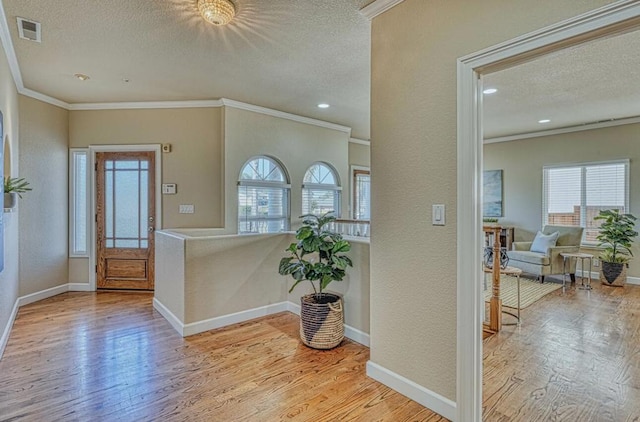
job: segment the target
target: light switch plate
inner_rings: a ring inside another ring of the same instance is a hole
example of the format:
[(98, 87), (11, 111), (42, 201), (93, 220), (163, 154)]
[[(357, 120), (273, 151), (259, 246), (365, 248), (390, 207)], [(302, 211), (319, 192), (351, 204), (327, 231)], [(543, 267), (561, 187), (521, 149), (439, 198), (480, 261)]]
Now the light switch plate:
[(179, 207), (179, 213), (184, 214), (192, 214), (195, 212), (194, 209), (194, 205), (192, 204), (180, 204)]
[(433, 204), (432, 207), (432, 224), (435, 225), (440, 225), (444, 226), (445, 224), (445, 205), (443, 204)]

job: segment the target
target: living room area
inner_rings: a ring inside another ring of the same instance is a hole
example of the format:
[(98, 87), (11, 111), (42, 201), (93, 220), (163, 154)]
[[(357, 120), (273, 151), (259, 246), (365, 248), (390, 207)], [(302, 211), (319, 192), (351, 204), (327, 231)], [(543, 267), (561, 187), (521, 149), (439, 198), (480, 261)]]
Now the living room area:
[[(640, 183), (640, 121), (630, 99), (639, 94), (628, 87), (635, 86), (633, 73), (624, 71), (637, 56), (640, 34), (636, 31), (594, 41), (554, 53), (483, 77), (485, 140), (483, 150), (485, 230), (490, 233), (494, 225), (500, 228), (503, 266), (515, 270), (512, 276), (501, 274), (499, 292), (503, 308), (501, 330), (483, 341), (483, 396), (484, 418), (496, 420), (535, 408), (530, 420), (624, 420), (640, 412), (636, 399), (640, 391), (632, 380), (640, 375), (632, 359), (638, 350), (638, 323), (634, 317), (640, 310), (640, 265), (636, 257), (640, 251), (633, 235), (624, 267), (624, 287), (615, 287), (601, 275), (605, 247), (602, 243), (602, 218), (597, 218), (603, 209), (638, 216), (640, 198), (634, 192)], [(493, 294), (489, 271), (485, 271), (485, 300), (488, 304)], [(492, 251), (494, 236), (488, 234), (484, 249)], [(485, 263), (492, 264), (493, 253), (485, 253)], [(493, 316), (487, 304), (485, 321)], [(610, 74), (625, 75), (611, 79)]]

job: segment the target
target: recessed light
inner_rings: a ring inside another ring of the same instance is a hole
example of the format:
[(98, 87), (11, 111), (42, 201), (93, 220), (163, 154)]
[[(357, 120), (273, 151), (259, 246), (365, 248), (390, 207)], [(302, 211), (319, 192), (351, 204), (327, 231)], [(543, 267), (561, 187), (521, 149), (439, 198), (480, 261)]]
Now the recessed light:
[(321, 103), (316, 106), (319, 108), (325, 109), (330, 107), (330, 105), (326, 103)]
[(494, 88), (489, 88), (484, 90), (483, 89), (483, 94), (493, 94), (497, 92), (498, 90)]
[(79, 73), (77, 73), (73, 76), (82, 81), (85, 81), (91, 78), (87, 75)]
[(542, 119), (538, 121), (538, 123), (543, 124), (551, 122), (551, 120), (549, 119)]
[(128, 78), (123, 78), (122, 81), (126, 83), (129, 83), (130, 81), (130, 79)]

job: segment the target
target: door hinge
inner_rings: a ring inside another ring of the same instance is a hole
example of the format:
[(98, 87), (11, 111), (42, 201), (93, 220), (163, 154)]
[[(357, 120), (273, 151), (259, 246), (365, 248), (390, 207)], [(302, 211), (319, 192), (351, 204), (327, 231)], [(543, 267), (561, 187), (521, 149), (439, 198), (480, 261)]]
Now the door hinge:
[(97, 223), (98, 222), (97, 213), (95, 215), (95, 222)]
[(99, 272), (98, 271), (98, 266), (96, 263), (95, 268), (95, 273)]
[(96, 163), (98, 162), (94, 163), (94, 171), (96, 171), (97, 173), (98, 167), (98, 163)]

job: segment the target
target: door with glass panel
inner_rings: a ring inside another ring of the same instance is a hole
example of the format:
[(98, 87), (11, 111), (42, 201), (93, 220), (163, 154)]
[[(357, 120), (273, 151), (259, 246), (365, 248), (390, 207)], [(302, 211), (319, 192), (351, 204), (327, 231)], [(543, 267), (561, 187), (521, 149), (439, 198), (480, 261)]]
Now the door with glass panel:
[(97, 288), (102, 289), (121, 289), (154, 290), (154, 241), (155, 219), (155, 152), (96, 152), (96, 196)]

